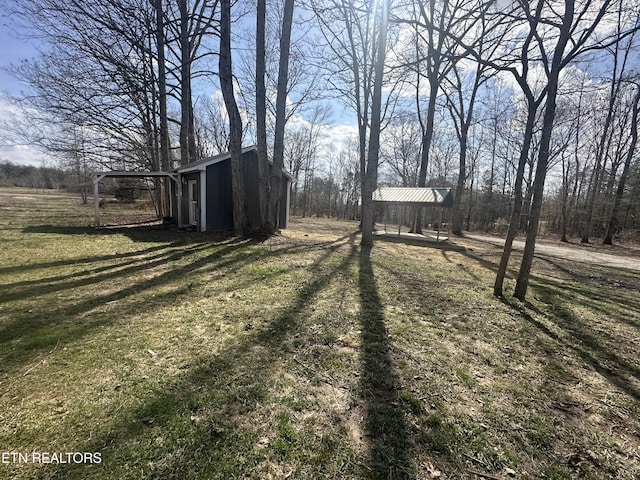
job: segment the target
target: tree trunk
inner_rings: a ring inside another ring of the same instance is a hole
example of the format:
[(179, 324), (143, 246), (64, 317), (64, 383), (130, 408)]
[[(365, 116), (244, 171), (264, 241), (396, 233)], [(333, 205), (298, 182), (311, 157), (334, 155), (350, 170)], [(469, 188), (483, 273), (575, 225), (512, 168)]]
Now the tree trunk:
[(529, 152), (533, 137), (537, 108), (532, 96), (528, 94), (528, 109), (529, 107), (523, 140), (523, 145), (520, 154), (514, 188), (514, 202), (503, 251), (497, 273), (493, 292), (494, 296), (501, 297), (503, 294), (503, 285), (512, 249), (513, 241), (519, 229), (519, 222), (523, 207), (523, 187), (524, 171), (527, 164)]
[(454, 199), (454, 204), (452, 214), (452, 233), (457, 236), (462, 236), (462, 231), (463, 227), (462, 223), (462, 201), (466, 177), (467, 138), (468, 129), (466, 124), (462, 125), (460, 142), (459, 171)]
[(220, 27), (219, 75), (221, 89), (229, 119), (230, 130), (229, 141), (229, 148), (231, 159), (234, 233), (239, 236), (243, 236), (248, 232), (246, 199), (242, 165), (242, 121), (236, 101), (234, 92), (231, 50), (231, 13), (230, 0), (221, 0)]
[(180, 101), (181, 109), (180, 136), (181, 165), (184, 165), (196, 160), (195, 155), (195, 146), (194, 127), (191, 91), (191, 44), (189, 32), (189, 14), (187, 0), (178, 0), (178, 5), (180, 13), (180, 35), (179, 39), (180, 49), (180, 79), (181, 97)]
[(593, 219), (594, 208), (600, 187), (600, 177), (603, 167), (603, 159), (605, 159), (606, 147), (610, 129), (614, 116), (615, 103), (619, 93), (621, 83), (617, 77), (618, 67), (618, 50), (619, 44), (616, 42), (613, 58), (614, 63), (611, 81), (608, 109), (602, 134), (596, 152), (596, 163), (592, 187), (588, 195), (586, 211), (586, 218), (581, 243), (589, 243)]
[(271, 226), (275, 232), (279, 226), (279, 218), (284, 160), (284, 135), (286, 119), (286, 106), (287, 96), (290, 43), (294, 5), (294, 0), (285, 0), (284, 7), (282, 29), (280, 41), (280, 52), (276, 104), (276, 112), (274, 142), (273, 162), (270, 186), (271, 191), (269, 208), (271, 217)]
[(627, 153), (623, 169), (616, 192), (614, 204), (611, 214), (606, 234), (603, 240), (603, 244), (612, 245), (613, 237), (618, 227), (618, 214), (624, 192), (625, 186), (629, 173), (631, 162), (634, 156), (638, 138), (638, 121), (640, 97), (640, 85), (634, 98), (632, 107), (631, 130), (631, 141)]
[(366, 178), (363, 184), (362, 201), (362, 233), (361, 246), (370, 248), (373, 244), (374, 206), (372, 197), (377, 184), (377, 175), (379, 156), (381, 121), (382, 87), (386, 53), (387, 29), (389, 10), (389, 0), (382, 0), (378, 33), (377, 55), (374, 74), (371, 116), (371, 124), (367, 162)]
[(525, 246), (522, 260), (515, 287), (514, 297), (521, 300), (525, 298), (528, 286), (533, 259), (543, 198), (544, 188), (549, 158), (549, 152), (556, 110), (556, 101), (558, 90), (559, 78), (562, 68), (564, 50), (570, 38), (574, 14), (574, 4), (572, 0), (565, 0), (565, 9), (563, 23), (560, 28), (558, 40), (554, 52), (552, 63), (547, 82), (547, 93), (540, 146), (533, 190), (533, 195)]
[[(426, 120), (423, 131), (422, 140), (422, 146), (418, 179), (418, 187), (425, 187), (430, 155), (430, 150), (433, 138), (433, 131), (435, 116), (437, 89), (437, 84), (435, 79), (432, 83), (430, 79), (430, 95), (427, 109)], [(422, 224), (421, 220), (422, 216), (422, 209), (419, 207), (418, 216), (418, 221), (416, 224), (415, 233), (422, 234)]]
[[(163, 0), (156, 0), (155, 4), (156, 16), (156, 41), (158, 60), (158, 80), (160, 136), (160, 170), (167, 172), (171, 170), (170, 159), (170, 141), (168, 124), (167, 103), (166, 68), (165, 53), (164, 17), (163, 8)], [(170, 209), (171, 201), (171, 193), (170, 184), (171, 180), (167, 179), (162, 179), (161, 183), (162, 197), (162, 203), (161, 210), (163, 216), (171, 216), (172, 213)]]
[(270, 216), (269, 209), (271, 201), (270, 199), (267, 142), (266, 123), (266, 92), (265, 77), (266, 73), (265, 56), (266, 58), (265, 47), (266, 0), (257, 0), (256, 37), (256, 115), (257, 149), (258, 163), (260, 210), (261, 215), (259, 228), (266, 233), (270, 233), (274, 231), (274, 227), (270, 222)]

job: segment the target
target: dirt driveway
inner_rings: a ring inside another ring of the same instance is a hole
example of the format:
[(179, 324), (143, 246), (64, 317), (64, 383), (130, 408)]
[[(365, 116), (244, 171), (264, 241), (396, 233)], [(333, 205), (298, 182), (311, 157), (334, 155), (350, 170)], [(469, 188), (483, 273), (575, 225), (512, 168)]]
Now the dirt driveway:
[[(554, 257), (582, 262), (591, 263), (596, 265), (640, 271), (640, 253), (624, 247), (607, 247), (613, 249), (619, 248), (619, 253), (606, 253), (599, 250), (598, 247), (591, 245), (569, 244), (549, 243), (543, 241), (536, 244), (535, 254), (538, 256), (545, 256)], [(489, 243), (500, 246), (504, 246), (504, 239), (485, 235), (465, 233), (465, 237), (477, 241)], [(524, 241), (516, 240), (513, 244), (513, 248), (520, 251), (524, 249)]]

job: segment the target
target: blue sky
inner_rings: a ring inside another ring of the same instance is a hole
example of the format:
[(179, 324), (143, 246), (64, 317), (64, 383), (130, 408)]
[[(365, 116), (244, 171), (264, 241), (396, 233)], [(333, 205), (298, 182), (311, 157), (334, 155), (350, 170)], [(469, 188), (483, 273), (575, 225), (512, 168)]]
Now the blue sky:
[(31, 58), (38, 53), (32, 43), (17, 38), (6, 15), (1, 15), (0, 20), (0, 161), (7, 160), (15, 164), (41, 166), (47, 160), (47, 156), (43, 154), (36, 149), (27, 145), (20, 145), (15, 143), (13, 134), (5, 128), (5, 122), (11, 122), (11, 116), (19, 111), (8, 102), (5, 94), (15, 95), (20, 93), (24, 88), (20, 83), (4, 70), (11, 64), (17, 64), (22, 60)]
[(21, 88), (19, 83), (4, 71), (4, 67), (12, 63), (19, 63), (21, 60), (33, 57), (37, 53), (32, 44), (24, 40), (17, 39), (7, 16), (2, 15), (0, 22), (0, 66), (2, 69), (0, 72), (0, 91), (12, 93), (18, 93)]

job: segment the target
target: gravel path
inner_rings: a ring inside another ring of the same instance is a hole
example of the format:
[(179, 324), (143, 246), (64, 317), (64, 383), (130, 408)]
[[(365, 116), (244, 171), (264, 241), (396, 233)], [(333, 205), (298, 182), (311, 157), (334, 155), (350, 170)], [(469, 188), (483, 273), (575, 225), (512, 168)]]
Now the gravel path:
[[(618, 254), (613, 254), (601, 252), (596, 250), (592, 247), (587, 246), (551, 244), (545, 243), (536, 243), (535, 255), (554, 257), (582, 262), (592, 263), (596, 265), (640, 271), (640, 257), (636, 256), (630, 256), (624, 253)], [(474, 240), (489, 243), (500, 246), (504, 246), (504, 239), (483, 235), (465, 233), (465, 237)], [(524, 241), (515, 240), (513, 244), (513, 248), (520, 251), (524, 249)]]

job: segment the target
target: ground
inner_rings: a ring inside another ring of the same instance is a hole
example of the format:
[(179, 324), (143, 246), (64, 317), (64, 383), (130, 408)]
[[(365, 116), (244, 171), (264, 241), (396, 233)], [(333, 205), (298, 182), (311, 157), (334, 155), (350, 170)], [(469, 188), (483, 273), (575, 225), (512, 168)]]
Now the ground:
[[(599, 244), (596, 238), (594, 243), (587, 244), (569, 243), (562, 243), (555, 240), (542, 238), (537, 244), (535, 251), (538, 256), (545, 257), (552, 257), (604, 266), (640, 271), (640, 249), (635, 245), (626, 245), (607, 246)], [(504, 239), (492, 236), (473, 233), (467, 233), (466, 238), (482, 242), (487, 242), (499, 246), (504, 246)], [(515, 240), (512, 248), (522, 251), (524, 247), (524, 241)]]
[[(537, 256), (527, 302), (511, 300), (514, 270), (510, 270), (504, 299), (490, 295), (501, 250), (490, 242), (464, 238), (437, 244), (377, 240), (372, 250), (360, 249), (356, 223), (321, 219), (294, 219), (291, 229), (263, 242), (176, 231), (164, 226), (90, 228), (93, 210), (68, 196), (4, 190), (0, 196), (0, 240), (5, 254), (0, 257), (0, 450), (0, 478), (37, 479), (229, 478), (442, 479), (631, 479), (640, 478), (640, 274), (628, 268), (612, 268), (561, 257)], [(27, 455), (35, 452), (97, 452), (101, 462), (53, 463), (12, 461), (11, 453)], [(105, 224), (134, 214), (114, 206), (103, 213)]]

